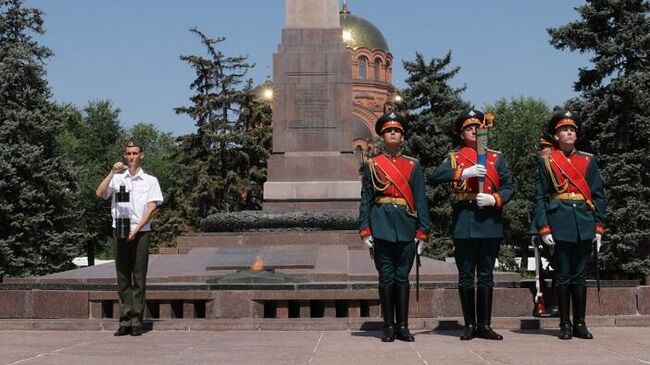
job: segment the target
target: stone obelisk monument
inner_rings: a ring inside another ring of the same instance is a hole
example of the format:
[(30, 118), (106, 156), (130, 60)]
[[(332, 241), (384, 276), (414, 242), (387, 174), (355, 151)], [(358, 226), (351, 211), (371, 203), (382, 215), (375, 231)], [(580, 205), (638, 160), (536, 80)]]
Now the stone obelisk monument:
[(268, 180), (264, 186), (264, 210), (271, 211), (315, 210), (357, 210), (360, 190), (358, 166), (352, 151), (352, 102), (351, 59), (342, 40), (337, 0), (285, 0), (285, 27), (282, 31), (282, 41), (273, 57), (273, 82), (274, 88), (273, 113), (273, 153), (268, 162)]

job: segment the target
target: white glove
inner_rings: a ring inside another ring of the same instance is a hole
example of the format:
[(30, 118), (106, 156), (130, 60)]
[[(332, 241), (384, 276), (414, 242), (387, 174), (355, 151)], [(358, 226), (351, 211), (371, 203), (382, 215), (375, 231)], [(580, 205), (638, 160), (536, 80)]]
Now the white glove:
[(463, 170), (461, 176), (461, 178), (466, 180), (467, 179), (473, 177), (481, 177), (485, 176), (487, 172), (485, 166), (478, 164), (477, 164)]
[(601, 252), (600, 251), (602, 244), (602, 235), (598, 233), (596, 233), (595, 236), (592, 241), (596, 243), (596, 246), (597, 252)]
[(555, 243), (551, 233), (547, 233), (549, 234), (545, 234), (541, 237), (543, 242), (550, 247), (556, 246), (555, 245)]
[(362, 240), (364, 244), (367, 248), (372, 249), (374, 246), (374, 240), (372, 236), (373, 235), (371, 235), (364, 237)]
[(496, 204), (496, 200), (493, 195), (484, 193), (478, 193), (476, 197), (477, 205), (480, 207), (490, 206), (494, 206)]
[(414, 239), (416, 240), (414, 240), (417, 247), (417, 255), (422, 255), (422, 253), (423, 253), (427, 243), (424, 241), (417, 238)]

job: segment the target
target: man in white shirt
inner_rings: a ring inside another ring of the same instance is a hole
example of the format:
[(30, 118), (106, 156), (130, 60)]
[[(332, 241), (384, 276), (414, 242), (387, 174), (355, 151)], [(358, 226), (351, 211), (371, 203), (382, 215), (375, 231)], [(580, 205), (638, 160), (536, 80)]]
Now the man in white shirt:
[[(119, 214), (125, 214), (129, 217), (130, 229), (126, 238), (120, 238), (116, 232), (114, 244), (114, 253), (116, 266), (119, 303), (121, 309), (120, 324), (115, 336), (131, 335), (138, 336), (143, 333), (142, 322), (145, 303), (145, 291), (149, 244), (151, 236), (151, 221), (163, 200), (161, 190), (157, 179), (153, 176), (146, 174), (140, 167), (144, 154), (143, 146), (134, 141), (130, 141), (125, 145), (124, 158), (127, 164), (116, 162), (111, 170), (97, 188), (96, 194), (99, 198), (108, 199), (112, 197), (111, 211), (113, 218), (113, 228), (116, 228), (116, 220)], [(120, 212), (115, 197), (122, 185), (129, 196), (128, 202), (119, 204)]]

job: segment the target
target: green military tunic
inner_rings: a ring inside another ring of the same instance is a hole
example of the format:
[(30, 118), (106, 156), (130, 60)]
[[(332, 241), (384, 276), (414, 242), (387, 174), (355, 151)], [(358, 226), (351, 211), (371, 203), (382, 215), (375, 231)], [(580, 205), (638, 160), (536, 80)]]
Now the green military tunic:
[[(606, 209), (604, 197), (604, 185), (596, 162), (591, 154), (576, 150), (568, 159), (574, 164), (582, 163), (587, 166), (584, 177), (589, 187), (592, 197), (591, 207), (574, 184), (570, 180), (564, 189), (555, 185), (552, 167), (552, 161), (550, 157), (538, 157), (540, 175), (536, 181), (535, 222), (539, 234), (551, 233), (554, 239), (559, 241), (574, 242), (585, 240), (591, 240), (595, 237), (595, 233), (604, 233), (606, 218)], [(554, 199), (553, 195), (559, 193), (576, 194), (575, 200), (571, 200), (569, 195), (565, 196), (569, 199)]]
[(536, 181), (536, 193), (534, 223), (540, 236), (547, 234), (551, 234), (556, 244), (553, 264), (559, 285), (568, 285), (572, 284), (585, 285), (588, 260), (591, 252), (591, 242), (597, 233), (603, 234), (605, 230), (606, 218), (606, 209), (604, 197), (604, 185), (596, 162), (592, 155), (581, 151), (574, 150), (572, 154), (564, 157), (582, 173), (591, 193), (591, 201), (587, 201), (578, 188), (573, 182), (562, 175), (551, 157), (547, 156), (538, 158), (539, 175)]
[(414, 198), (415, 212), (410, 213), (405, 205), (393, 204), (388, 203), (384, 204), (377, 203), (378, 198), (388, 198), (403, 199), (402, 193), (391, 184), (382, 191), (373, 182), (370, 165), (375, 162), (371, 159), (363, 166), (363, 173), (359, 220), (360, 232), (370, 232), (376, 238), (392, 242), (409, 242), (414, 240), (417, 232), (420, 239), (426, 239), (426, 235), (430, 228), (430, 223), (422, 168), (418, 160), (407, 156), (399, 156), (392, 160), (400, 170), (409, 172), (408, 180)]
[[(452, 205), (453, 211), (451, 233), (454, 239), (503, 238), (502, 208), (511, 198), (514, 193), (514, 185), (504, 157), (500, 152), (488, 149), (488, 154), (493, 154), (494, 166), (498, 175), (500, 187), (495, 191), (487, 190), (487, 179), (485, 193), (491, 193), (497, 197), (495, 206), (487, 207), (478, 207), (474, 199), (455, 199), (463, 194), (477, 194), (477, 178), (470, 178), (466, 183), (459, 178), (463, 169), (470, 167), (466, 164), (461, 165), (453, 152), (443, 161), (431, 175), (431, 179), (437, 183), (452, 182)], [(466, 195), (462, 198), (471, 197), (471, 195)]]
[[(417, 159), (401, 155), (394, 157), (387, 156), (391, 163), (407, 178), (414, 200), (414, 212), (407, 206), (403, 195), (396, 186), (379, 171), (374, 160), (370, 159), (363, 167), (361, 198), (359, 212), (359, 228), (361, 237), (372, 235), (375, 241), (375, 259), (381, 283), (387, 285), (391, 285), (395, 282), (401, 283), (408, 282), (408, 275), (412, 266), (415, 253), (414, 238), (426, 241), (430, 225), (422, 167)], [(393, 252), (396, 248), (400, 248), (397, 253)], [(395, 247), (384, 247), (391, 244)]]

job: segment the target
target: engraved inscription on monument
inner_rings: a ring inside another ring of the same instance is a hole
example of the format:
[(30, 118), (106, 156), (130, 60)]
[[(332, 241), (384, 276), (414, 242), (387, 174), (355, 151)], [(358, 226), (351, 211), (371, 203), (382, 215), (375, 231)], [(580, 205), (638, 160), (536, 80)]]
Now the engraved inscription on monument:
[(330, 120), (329, 109), (330, 102), (327, 85), (323, 84), (298, 84), (296, 87), (296, 95), (295, 104), (296, 108), (295, 121), (292, 123), (291, 128), (334, 128), (333, 124)]

